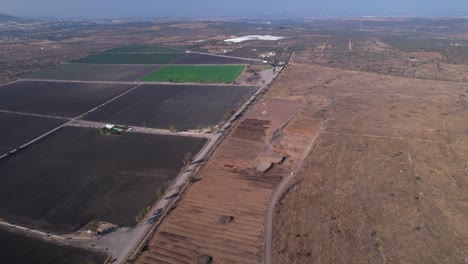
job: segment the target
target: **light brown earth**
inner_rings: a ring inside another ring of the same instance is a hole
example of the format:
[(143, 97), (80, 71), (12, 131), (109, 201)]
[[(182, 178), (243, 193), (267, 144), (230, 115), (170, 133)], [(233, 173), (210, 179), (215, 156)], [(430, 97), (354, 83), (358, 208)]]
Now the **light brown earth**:
[[(466, 84), (397, 77), (309, 65), (289, 64), (265, 95), (239, 121), (218, 148), (200, 173), (201, 181), (194, 183), (178, 205), (162, 223), (137, 263), (193, 263), (205, 257), (216, 263), (260, 263), (264, 261), (264, 245), (266, 213), (273, 192), (280, 182), (293, 172), (298, 173), (275, 210), (273, 263), (465, 263), (468, 259), (468, 231), (466, 227), (468, 207), (468, 196), (466, 192), (468, 172), (468, 124), (466, 120), (468, 108), (468, 89)], [(286, 157), (284, 161), (263, 174), (254, 169), (262, 162), (277, 160), (278, 156)]]
[(305, 169), (299, 173), (288, 193), (275, 209), (274, 263), (468, 263), (468, 101), (468, 84), (396, 77), (315, 66), (289, 65), (275, 86), (275, 97), (290, 96), (319, 98), (330, 105), (322, 113), (327, 118), (322, 131), (318, 134), (312, 150), (306, 161)]
[[(213, 258), (214, 263), (261, 263), (263, 259), (264, 232), (267, 209), (272, 192), (284, 177), (298, 170), (311, 147), (316, 133), (324, 120), (321, 110), (329, 106), (326, 101), (315, 101), (304, 98), (300, 100), (293, 96), (275, 96), (277, 89), (282, 90), (283, 86), (275, 84), (237, 123), (218, 148), (200, 173), (201, 181), (194, 183), (178, 205), (163, 222), (149, 244), (147, 249), (135, 263), (195, 263), (198, 259), (208, 256)], [(275, 163), (270, 170), (261, 174), (255, 169), (260, 162), (279, 161), (278, 157), (286, 158), (279, 164)]]

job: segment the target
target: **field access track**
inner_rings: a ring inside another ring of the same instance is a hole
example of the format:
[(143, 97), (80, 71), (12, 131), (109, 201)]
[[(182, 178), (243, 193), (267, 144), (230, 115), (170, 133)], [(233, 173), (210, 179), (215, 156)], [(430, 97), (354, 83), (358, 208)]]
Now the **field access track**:
[(214, 263), (261, 263), (263, 258), (263, 252), (264, 231), (268, 202), (273, 191), (286, 174), (290, 173), (289, 162), (285, 165), (277, 165), (265, 173), (258, 172), (255, 168), (261, 160), (275, 154), (269, 142), (275, 130), (287, 123), (290, 116), (294, 114), (299, 104), (293, 101), (270, 99), (266, 100), (260, 99), (241, 119), (226, 137), (200, 172), (200, 181), (193, 184), (177, 206), (163, 222), (149, 244), (148, 250), (142, 253), (136, 263), (141, 264), (166, 263), (195, 263), (204, 257), (211, 257)]
[(119, 136), (105, 136), (95, 129), (84, 128), (64, 127), (15, 155), (3, 159), (0, 165), (0, 218), (19, 225), (56, 233), (66, 233), (75, 231), (93, 220), (104, 221), (124, 226), (133, 226), (137, 223), (134, 217), (143, 209), (157, 200), (157, 190), (164, 190), (178, 174), (186, 153), (196, 154), (206, 144), (206, 139), (202, 138), (130, 133)]
[(20, 76), (19, 78), (30, 79), (66, 80), (98, 81), (135, 81), (144, 76), (161, 68), (161, 66), (143, 65), (125, 65), (103, 64), (70, 63), (72, 64), (65, 64), (45, 69), (41, 71), (31, 73)]
[(141, 85), (133, 91), (123, 96), (103, 107), (85, 117), (86, 120), (107, 122), (144, 127), (149, 127), (167, 129), (172, 125), (178, 130), (196, 129), (198, 127), (208, 127), (216, 124), (221, 121), (229, 109), (235, 109), (245, 96), (250, 96), (257, 87), (239, 86), (212, 86), (190, 85), (148, 85)]
[(16, 233), (15, 229), (9, 231), (0, 229), (0, 247), (3, 253), (0, 259), (0, 263), (6, 263), (27, 264), (31, 263), (40, 264), (63, 264), (104, 263), (106, 259), (105, 255), (69, 246), (59, 245), (52, 243), (46, 243), (42, 240), (22, 234)]
[(124, 92), (137, 85), (131, 84), (80, 83), (62, 82), (46, 82), (40, 81), (36, 82), (30, 81), (21, 81), (8, 84), (0, 87), (0, 110), (4, 110), (38, 114), (68, 117), (75, 117)]
[(0, 156), (14, 149), (19, 147), (33, 139), (60, 125), (64, 124), (67, 120), (62, 119), (32, 116), (15, 114), (2, 112), (0, 110), (0, 122), (1, 126), (0, 133)]

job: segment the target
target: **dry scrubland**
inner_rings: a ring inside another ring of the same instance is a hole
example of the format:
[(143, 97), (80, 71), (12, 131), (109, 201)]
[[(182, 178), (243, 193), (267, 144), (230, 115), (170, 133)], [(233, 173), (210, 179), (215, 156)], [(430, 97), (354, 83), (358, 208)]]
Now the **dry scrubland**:
[[(466, 73), (468, 69), (468, 62), (466, 45), (461, 41), (451, 38), (449, 33), (441, 35), (446, 39), (442, 40), (428, 34), (405, 35), (399, 36), (385, 34), (380, 31), (373, 37), (361, 35), (355, 32), (346, 36), (338, 34), (331, 36), (318, 36), (310, 37), (311, 44), (302, 50), (296, 51), (291, 61), (298, 63), (311, 64), (344, 69), (378, 73), (387, 75), (436, 80), (464, 82), (468, 81)], [(455, 46), (457, 42), (460, 46)]]
[(466, 120), (468, 113), (468, 89), (466, 84), (395, 77), (314, 66), (292, 64), (282, 73), (282, 77), (276, 85), (276, 96), (294, 96), (312, 99), (321, 98), (330, 104), (320, 113), (325, 120), (324, 129), (319, 131), (313, 148), (287, 195), (281, 200), (275, 211), (274, 263), (466, 263), (468, 255), (468, 231), (466, 227), (468, 207), (467, 183), (468, 171), (468, 124)]

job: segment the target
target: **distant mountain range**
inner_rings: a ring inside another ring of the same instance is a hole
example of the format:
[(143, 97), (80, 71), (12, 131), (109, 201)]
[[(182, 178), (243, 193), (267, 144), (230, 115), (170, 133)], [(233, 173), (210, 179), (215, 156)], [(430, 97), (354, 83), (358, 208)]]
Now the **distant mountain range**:
[(0, 22), (15, 21), (20, 21), (21, 19), (16, 17), (4, 14), (0, 14)]

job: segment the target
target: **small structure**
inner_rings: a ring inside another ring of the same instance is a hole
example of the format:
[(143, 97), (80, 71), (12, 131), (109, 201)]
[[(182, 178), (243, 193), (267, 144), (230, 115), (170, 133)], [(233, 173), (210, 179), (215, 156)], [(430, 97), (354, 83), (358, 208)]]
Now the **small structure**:
[(101, 130), (102, 133), (108, 135), (120, 135), (125, 133), (126, 132), (131, 130), (132, 129), (126, 126), (122, 126), (109, 124), (106, 124)]

